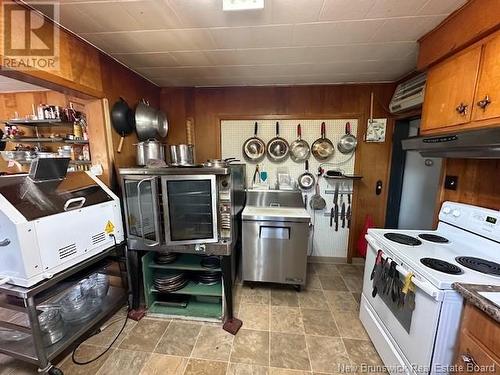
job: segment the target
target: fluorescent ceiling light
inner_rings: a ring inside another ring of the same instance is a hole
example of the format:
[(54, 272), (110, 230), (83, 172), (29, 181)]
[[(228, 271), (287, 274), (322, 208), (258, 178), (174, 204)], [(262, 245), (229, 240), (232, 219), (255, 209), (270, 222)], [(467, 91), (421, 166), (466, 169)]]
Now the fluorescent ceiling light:
[(263, 9), (264, 7), (264, 0), (223, 0), (223, 11), (233, 11), (250, 10), (254, 10)]

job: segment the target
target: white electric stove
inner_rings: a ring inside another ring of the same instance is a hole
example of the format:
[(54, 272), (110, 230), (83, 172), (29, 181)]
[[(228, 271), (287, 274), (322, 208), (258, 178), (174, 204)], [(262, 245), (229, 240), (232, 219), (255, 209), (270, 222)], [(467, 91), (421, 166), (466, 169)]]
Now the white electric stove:
[[(500, 285), (500, 212), (483, 208), (446, 201), (441, 208), (437, 230), (429, 231), (370, 229), (366, 237), (368, 242), (360, 312), (360, 318), (389, 372), (395, 374), (444, 374), (450, 372), (453, 361), (455, 346), (463, 304), (462, 298), (452, 287), (453, 282), (493, 285)], [(398, 305), (391, 298), (380, 291), (373, 297), (372, 271), (379, 249), (384, 259), (388, 258), (396, 263), (400, 278), (404, 279), (409, 272), (413, 273), (413, 282), (415, 286), (415, 299), (414, 310), (410, 304)]]

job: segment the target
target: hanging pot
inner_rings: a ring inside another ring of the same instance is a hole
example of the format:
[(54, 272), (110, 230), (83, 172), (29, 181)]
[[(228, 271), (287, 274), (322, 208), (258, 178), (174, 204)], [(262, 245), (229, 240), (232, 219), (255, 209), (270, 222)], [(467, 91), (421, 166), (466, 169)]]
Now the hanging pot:
[(321, 137), (314, 142), (312, 146), (312, 152), (314, 157), (318, 160), (323, 161), (327, 160), (333, 156), (335, 149), (333, 143), (325, 136), (326, 132), (326, 127), (325, 122), (322, 122), (321, 127)]
[(132, 133), (134, 129), (135, 125), (135, 120), (133, 112), (124, 99), (120, 97), (120, 98), (113, 106), (111, 110), (111, 118), (113, 127), (120, 136), (120, 140), (119, 144), (117, 148), (117, 152), (120, 153), (123, 147), (124, 137)]
[(305, 160), (305, 171), (298, 177), (298, 181), (299, 187), (303, 190), (310, 190), (315, 184), (315, 178), (313, 174), (309, 172), (309, 164), (308, 160)]
[(357, 140), (355, 136), (351, 134), (351, 129), (350, 124), (348, 121), (345, 126), (345, 135), (342, 136), (337, 145), (337, 149), (343, 154), (349, 154), (354, 151), (357, 145)]
[(137, 136), (140, 141), (143, 141), (156, 138), (158, 135), (158, 115), (156, 110), (150, 106), (148, 102), (143, 98), (138, 104), (135, 111), (135, 119)]
[(258, 124), (259, 123), (255, 122), (254, 127), (254, 136), (250, 138), (245, 141), (242, 148), (243, 154), (246, 159), (251, 162), (257, 163), (262, 161), (265, 156), (266, 150), (266, 146), (263, 140), (257, 136), (258, 130)]
[(276, 136), (272, 139), (271, 139), (267, 145), (267, 152), (268, 156), (272, 161), (279, 162), (284, 161), (288, 157), (289, 151), (289, 145), (287, 141), (279, 135), (279, 122), (276, 122)]
[(301, 162), (308, 159), (310, 155), (310, 147), (308, 143), (301, 137), (301, 126), (299, 123), (297, 126), (297, 133), (298, 137), (290, 146), (290, 155), (291, 159), (295, 162)]

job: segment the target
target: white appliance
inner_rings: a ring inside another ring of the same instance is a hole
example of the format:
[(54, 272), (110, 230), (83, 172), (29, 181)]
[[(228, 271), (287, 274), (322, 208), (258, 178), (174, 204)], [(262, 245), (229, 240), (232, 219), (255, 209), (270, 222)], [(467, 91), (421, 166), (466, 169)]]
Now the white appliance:
[(404, 82), (400, 83), (397, 87), (389, 105), (390, 112), (395, 113), (402, 112), (422, 105), (424, 99), (426, 79), (426, 73), (422, 73)]
[[(395, 374), (438, 374), (447, 373), (453, 362), (455, 347), (463, 305), (462, 297), (451, 287), (456, 282), (491, 285), (500, 285), (500, 212), (483, 208), (452, 202), (444, 202), (441, 208), (437, 230), (433, 231), (370, 229), (366, 237), (368, 244), (360, 310), (360, 318), (389, 372)], [(413, 311), (409, 306), (399, 307), (380, 291), (373, 297), (373, 282), (371, 278), (372, 271), (379, 249), (383, 258), (388, 257), (396, 262), (401, 280), (410, 272), (414, 273), (413, 282), (415, 286), (415, 306)]]
[(119, 198), (96, 177), (88, 172), (72, 172), (63, 179), (35, 182), (26, 175), (0, 176), (0, 283), (8, 283), (25, 287), (29, 287), (105, 250), (124, 239)]

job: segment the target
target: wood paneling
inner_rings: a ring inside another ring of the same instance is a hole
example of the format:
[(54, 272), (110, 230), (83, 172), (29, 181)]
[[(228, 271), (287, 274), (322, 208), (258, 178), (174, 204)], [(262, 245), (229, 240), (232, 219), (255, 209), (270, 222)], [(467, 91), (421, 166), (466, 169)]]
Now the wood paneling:
[[(175, 89), (170, 88), (162, 89), (161, 106), (168, 114), (170, 129), (168, 137), (169, 143), (185, 142), (185, 116), (192, 116), (194, 120), (196, 153), (198, 162), (214, 157), (220, 157), (220, 119), (228, 119), (278, 117), (285, 118), (339, 118), (354, 117), (359, 119), (358, 137), (359, 145), (357, 150), (355, 170), (364, 176), (362, 180), (356, 183), (353, 205), (354, 214), (350, 236), (349, 256), (356, 256), (355, 243), (362, 230), (365, 217), (369, 213), (374, 219), (375, 225), (380, 227), (384, 226), (390, 158), (392, 146), (391, 140), (394, 122), (391, 118), (388, 123), (387, 139), (385, 143), (363, 143), (370, 106), (370, 93), (374, 91), (375, 99), (374, 117), (388, 117), (387, 108), (394, 89), (392, 84), (375, 84), (373, 85), (351, 85), (270, 87), (250, 87)], [(383, 194), (376, 196), (375, 191), (376, 180), (381, 180), (384, 185)]]
[(447, 175), (458, 176), (458, 185), (457, 190), (450, 190), (444, 189), (444, 182), (440, 196), (440, 203), (449, 200), (480, 206), (497, 210), (500, 210), (500, 160), (461, 159), (447, 159), (445, 163), (445, 171), (442, 175)]
[(495, 30), (500, 29), (500, 2), (497, 0), (471, 0), (465, 5), (450, 16), (437, 27), (419, 40), (420, 45), (417, 66), (418, 70), (424, 70), (430, 66), (461, 50), (474, 43)]

